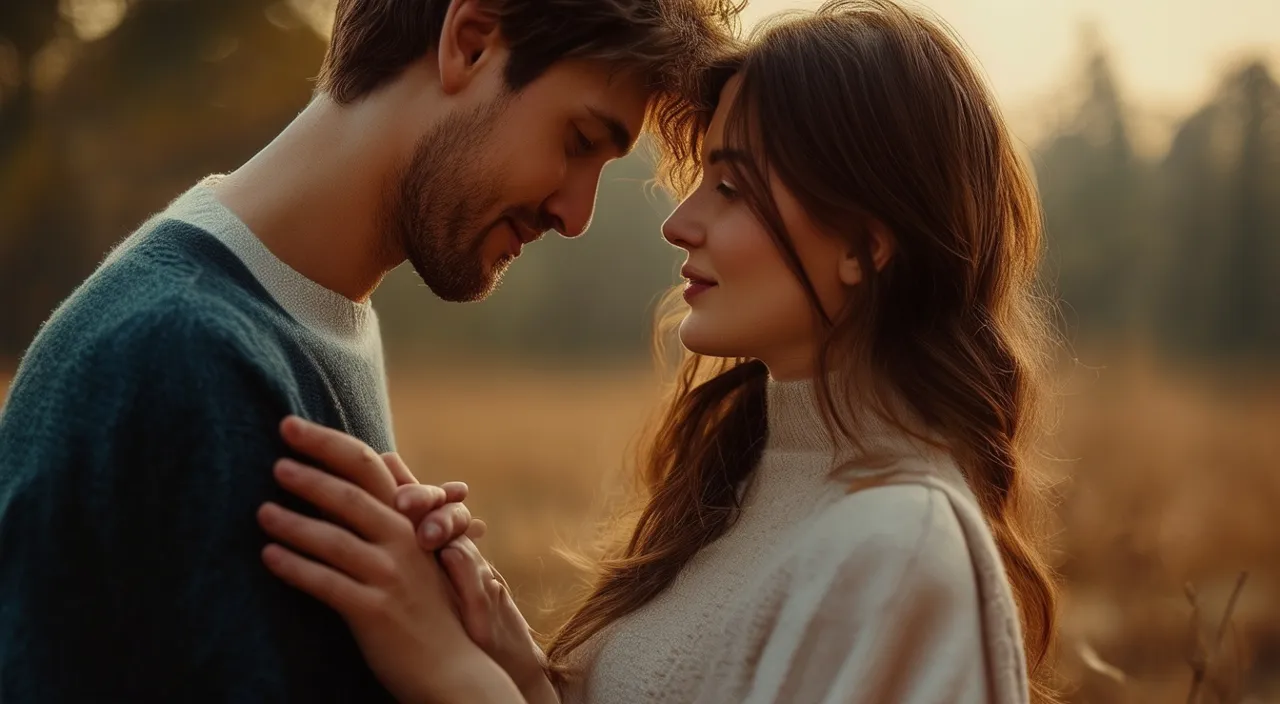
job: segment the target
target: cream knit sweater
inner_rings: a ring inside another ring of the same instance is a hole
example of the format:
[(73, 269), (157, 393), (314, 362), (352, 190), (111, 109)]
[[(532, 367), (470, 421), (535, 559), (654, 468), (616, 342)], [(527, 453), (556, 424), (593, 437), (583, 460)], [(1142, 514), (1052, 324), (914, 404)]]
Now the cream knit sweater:
[(583, 647), (576, 661), (581, 675), (564, 691), (565, 701), (598, 704), (773, 702), (803, 703), (960, 702), (1014, 704), (1028, 701), (1028, 686), (1016, 609), (994, 541), (954, 462), (945, 454), (923, 447), (880, 423), (867, 423), (860, 435), (864, 445), (898, 455), (884, 484), (850, 492), (851, 483), (886, 471), (859, 465), (856, 453), (828, 441), (809, 382), (769, 382), (769, 440), (736, 524), (720, 539), (697, 554), (668, 589), (643, 608), (611, 626)]

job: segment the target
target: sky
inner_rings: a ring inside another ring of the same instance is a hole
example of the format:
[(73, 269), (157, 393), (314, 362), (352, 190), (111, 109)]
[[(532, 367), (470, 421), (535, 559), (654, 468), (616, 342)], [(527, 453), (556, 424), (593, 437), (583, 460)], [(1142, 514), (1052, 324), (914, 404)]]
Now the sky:
[[(1000, 101), (1016, 120), (1067, 87), (1080, 64), (1082, 24), (1093, 22), (1110, 52), (1123, 93), (1143, 109), (1157, 115), (1184, 116), (1211, 95), (1223, 71), (1249, 55), (1268, 57), (1273, 74), (1280, 78), (1280, 0), (1004, 0), (915, 0), (916, 5), (927, 8), (955, 28), (981, 63)], [(783, 9), (812, 9), (822, 4), (817, 0), (749, 0), (746, 25)]]

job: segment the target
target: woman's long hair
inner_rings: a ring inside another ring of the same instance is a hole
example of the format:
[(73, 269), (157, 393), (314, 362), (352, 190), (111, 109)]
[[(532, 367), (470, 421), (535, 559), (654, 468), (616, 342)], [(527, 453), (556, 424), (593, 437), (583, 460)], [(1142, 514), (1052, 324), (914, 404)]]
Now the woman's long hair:
[[(857, 301), (825, 321), (814, 377), (831, 432), (848, 432), (849, 399), (866, 397), (902, 399), (954, 455), (995, 537), (1019, 607), (1034, 698), (1053, 699), (1048, 661), (1055, 621), (1055, 586), (1040, 543), (1039, 506), (1045, 493), (1034, 468), (1051, 365), (1051, 327), (1035, 285), (1042, 249), (1042, 224), (1036, 189), (986, 86), (957, 40), (940, 25), (886, 0), (831, 1), (814, 14), (769, 25), (725, 70), (710, 73), (713, 91), (735, 69), (742, 82), (726, 123), (725, 146), (751, 154), (750, 161), (730, 162), (738, 188), (820, 310), (818, 298), (802, 267), (769, 187), (769, 174), (780, 180), (822, 230), (848, 240), (866, 272), (875, 272), (867, 224), (880, 223), (890, 231), (894, 253), (884, 268), (859, 285)], [(766, 369), (760, 361), (685, 355), (652, 442), (645, 446), (640, 467), (647, 499), (629, 538), (601, 562), (594, 588), (548, 645), (548, 661), (562, 672), (568, 656), (607, 625), (636, 610), (669, 586), (692, 556), (727, 531), (739, 512), (739, 490), (759, 460), (766, 431)], [(831, 379), (845, 379), (864, 388), (832, 388)]]

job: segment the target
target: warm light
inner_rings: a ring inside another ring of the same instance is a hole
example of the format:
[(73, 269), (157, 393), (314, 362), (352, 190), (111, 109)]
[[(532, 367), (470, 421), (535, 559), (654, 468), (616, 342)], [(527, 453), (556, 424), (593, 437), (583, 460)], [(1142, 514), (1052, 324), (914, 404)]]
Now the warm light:
[(123, 19), (128, 8), (128, 0), (60, 0), (60, 13), (72, 26), (77, 37), (83, 41), (93, 41), (106, 36), (118, 26)]
[(76, 46), (75, 40), (68, 38), (56, 38), (37, 53), (32, 62), (30, 81), (36, 91), (44, 93), (50, 92), (59, 84), (70, 68)]
[(288, 4), (300, 18), (320, 36), (327, 40), (331, 36), (336, 0), (287, 0)]

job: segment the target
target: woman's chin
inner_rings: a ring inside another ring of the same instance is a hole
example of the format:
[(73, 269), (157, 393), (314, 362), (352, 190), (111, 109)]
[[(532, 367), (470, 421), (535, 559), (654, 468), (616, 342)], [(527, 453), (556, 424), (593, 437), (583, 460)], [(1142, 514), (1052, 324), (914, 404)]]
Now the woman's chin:
[(732, 336), (724, 334), (724, 330), (717, 332), (714, 326), (694, 312), (683, 320), (679, 328), (679, 338), (682, 345), (691, 352), (700, 355), (714, 357), (735, 357), (740, 355), (733, 342)]

